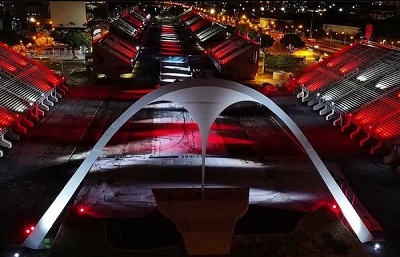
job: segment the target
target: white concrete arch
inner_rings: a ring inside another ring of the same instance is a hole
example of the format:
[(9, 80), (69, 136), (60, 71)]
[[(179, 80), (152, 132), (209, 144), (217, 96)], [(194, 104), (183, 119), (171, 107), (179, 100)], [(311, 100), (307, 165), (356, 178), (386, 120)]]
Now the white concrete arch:
[(271, 100), (262, 94), (250, 88), (235, 82), (217, 79), (188, 79), (184, 81), (173, 83), (155, 90), (141, 98), (130, 107), (109, 127), (65, 186), (36, 225), (34, 230), (23, 243), (24, 246), (35, 249), (39, 248), (44, 238), (79, 186), (107, 143), (116, 132), (135, 114), (141, 109), (152, 102), (161, 101), (171, 101), (182, 105), (192, 116), (197, 123), (202, 137), (202, 182), (204, 182), (204, 168), (206, 148), (209, 130), (213, 122), (224, 109), (232, 104), (243, 101), (251, 101), (260, 103), (268, 108), (284, 122), (296, 137), (308, 155), (318, 171), (326, 185), (338, 204), (344, 216), (361, 242), (371, 241), (373, 238), (363, 222), (337, 184), (303, 133), (291, 118), (279, 107)]

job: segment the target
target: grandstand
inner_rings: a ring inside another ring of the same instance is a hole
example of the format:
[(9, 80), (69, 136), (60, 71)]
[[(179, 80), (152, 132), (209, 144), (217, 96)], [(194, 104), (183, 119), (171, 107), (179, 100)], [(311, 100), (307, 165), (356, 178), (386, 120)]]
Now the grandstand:
[(190, 77), (192, 77), (192, 73), (186, 57), (184, 55), (183, 48), (174, 27), (172, 19), (163, 19), (161, 26), (160, 42), (161, 46), (160, 69), (160, 76), (159, 80), (161, 86)]
[(120, 74), (131, 73), (138, 54), (138, 49), (134, 46), (125, 42), (116, 35), (110, 32), (105, 34), (101, 37), (93, 42), (93, 67), (94, 71), (98, 73), (103, 74), (110, 78), (120, 78)]
[(311, 67), (297, 77), (295, 82), (301, 90), (297, 96), (322, 115), (326, 115), (327, 120), (334, 119), (334, 125), (342, 126), (341, 130), (344, 131), (353, 124), (357, 129), (350, 134), (350, 138), (355, 138), (362, 130), (365, 135), (361, 137), (360, 145), (364, 145), (369, 139), (373, 138), (378, 142), (371, 148), (370, 153), (374, 153), (384, 145), (389, 145), (393, 152), (400, 154), (400, 50), (396, 48), (386, 47), (370, 42), (359, 42), (342, 50), (323, 61)]
[[(49, 111), (49, 106), (53, 106), (61, 96), (68, 89), (63, 86), (65, 80), (54, 73), (49, 69), (42, 65), (16, 52), (4, 44), (0, 43), (0, 147), (12, 148), (12, 143), (4, 138), (7, 136), (12, 139), (18, 140), (19, 136), (15, 133), (27, 133), (27, 127), (32, 127), (34, 122), (39, 121), (39, 116), (43, 116), (45, 111)], [(0, 149), (0, 157), (4, 155)]]
[(138, 8), (135, 8), (133, 11), (124, 13), (116, 19), (111, 20), (109, 32), (105, 34), (93, 41), (93, 71), (99, 74), (103, 74), (107, 77), (113, 79), (118, 79), (124, 74), (132, 73), (133, 68), (139, 53), (140, 46), (143, 35), (143, 31), (150, 16)]
[(227, 40), (210, 49), (208, 55), (211, 60), (215, 66), (220, 72), (224, 76), (230, 79), (234, 80), (238, 80), (253, 79), (257, 73), (258, 67), (259, 48), (259, 44), (248, 39), (238, 34), (238, 35), (231, 37)]

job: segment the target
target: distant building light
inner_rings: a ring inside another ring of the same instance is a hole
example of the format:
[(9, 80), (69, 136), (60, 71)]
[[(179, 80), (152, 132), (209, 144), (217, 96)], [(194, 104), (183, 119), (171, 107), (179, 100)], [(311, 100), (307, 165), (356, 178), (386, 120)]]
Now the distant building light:
[(380, 248), (380, 244), (376, 243), (374, 246), (374, 249), (377, 250)]
[(339, 8), (339, 12), (342, 12), (343, 10), (343, 8)]

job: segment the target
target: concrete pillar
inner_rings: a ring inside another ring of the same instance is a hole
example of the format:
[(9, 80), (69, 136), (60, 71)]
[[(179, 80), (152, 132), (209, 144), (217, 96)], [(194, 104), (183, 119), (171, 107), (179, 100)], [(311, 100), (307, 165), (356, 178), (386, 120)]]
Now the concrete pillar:
[(60, 93), (62, 95), (66, 95), (66, 91), (65, 91), (60, 87), (57, 88), (57, 89)]
[(59, 98), (58, 99), (62, 98), (62, 95), (56, 91), (54, 91), (55, 97)]
[(43, 117), (45, 113), (44, 112), (43, 110), (42, 112), (41, 108), (40, 110), (38, 106), (36, 106), (36, 111), (38, 115), (39, 116)]
[(315, 97), (311, 99), (307, 104), (308, 106), (312, 106), (318, 103), (320, 101)]
[(48, 111), (49, 111), (49, 107), (42, 102), (42, 104), (41, 102), (38, 106), (41, 110)]
[(357, 126), (356, 130), (350, 134), (350, 138), (352, 139), (360, 132), (361, 128)]
[(27, 119), (27, 117), (25, 117), (21, 119), (21, 124), (24, 126), (29, 127), (33, 127), (34, 123)]
[(46, 97), (43, 101), (43, 103), (47, 105), (48, 106), (54, 106), (54, 103), (49, 100), (49, 97)]
[(21, 121), (19, 121), (13, 125), (13, 130), (18, 133), (22, 134), (26, 134), (27, 132), (27, 128), (25, 128), (25, 127), (21, 125)]
[(0, 150), (0, 157), (3, 157), (3, 151)]
[(318, 113), (322, 116), (325, 115), (332, 111), (332, 110), (329, 106), (325, 105), (324, 109), (323, 109)]
[(332, 110), (331, 113), (326, 116), (326, 120), (329, 120), (334, 119), (334, 115), (336, 114), (334, 110)]
[(13, 132), (11, 128), (5, 135), (9, 138), (16, 141), (19, 141), (20, 139), (19, 135)]
[(12, 147), (12, 143), (5, 139), (3, 134), (2, 136), (1, 134), (0, 139), (0, 146), (7, 148), (11, 148)]
[(52, 95), (55, 93), (52, 93), (56, 91), (51, 92), (51, 93), (48, 97), (49, 100), (53, 102), (58, 102), (58, 99), (54, 96)]
[(334, 119), (333, 125), (336, 126), (339, 124), (341, 126), (343, 126), (343, 119), (341, 113), (339, 117), (339, 118), (335, 120)]
[(301, 88), (301, 92), (296, 95), (297, 98), (300, 99), (298, 98), (303, 98), (304, 96), (304, 90), (302, 89)]
[(346, 118), (346, 121), (344, 126), (342, 126), (341, 131), (344, 132), (346, 128), (348, 128), (351, 124), (351, 119), (350, 118)]
[(188, 255), (221, 255), (230, 253), (231, 244), (234, 228), (237, 220), (244, 215), (247, 210), (249, 201), (249, 188), (206, 188), (203, 192), (201, 188), (161, 188), (152, 190), (159, 211), (165, 216), (174, 222), (183, 238), (185, 247)]
[(304, 96), (302, 98), (302, 102), (307, 102), (312, 99), (312, 95), (308, 92), (305, 92)]
[(382, 144), (382, 141), (379, 141), (378, 144), (370, 149), (370, 154), (374, 154), (378, 152), (377, 151), (381, 148)]
[(400, 154), (397, 152), (395, 147), (393, 147), (390, 154), (386, 156), (383, 157), (383, 163), (385, 164), (389, 164), (394, 161), (400, 158)]
[(65, 85), (60, 85), (60, 89), (61, 88), (66, 92), (70, 91), (69, 90), (69, 88)]
[(321, 109), (325, 107), (325, 103), (324, 103), (320, 101), (319, 102), (317, 105), (313, 106), (313, 110), (316, 111)]
[(33, 121), (38, 122), (39, 120), (38, 114), (36, 110), (37, 110), (37, 107), (34, 107), (30, 109), (29, 114), (29, 119), (30, 117)]
[(368, 133), (366, 138), (362, 139), (360, 142), (360, 146), (363, 146), (371, 137), (372, 136)]

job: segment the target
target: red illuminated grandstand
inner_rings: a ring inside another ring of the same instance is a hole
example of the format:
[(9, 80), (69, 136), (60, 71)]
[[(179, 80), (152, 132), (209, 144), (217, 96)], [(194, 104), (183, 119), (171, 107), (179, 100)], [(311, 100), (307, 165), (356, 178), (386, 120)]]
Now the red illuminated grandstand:
[[(29, 127), (33, 126), (32, 121), (38, 121), (40, 116), (44, 115), (44, 111), (48, 111), (50, 106), (54, 106), (53, 102), (56, 102), (61, 95), (55, 91), (58, 90), (61, 94), (67, 89), (62, 86), (65, 80), (46, 67), (26, 57), (21, 55), (0, 42), (0, 146), (10, 148), (12, 143), (8, 141), (4, 137), (7, 133), (16, 137), (12, 131), (20, 133), (27, 133), (25, 126)], [(0, 149), (0, 157), (3, 153)]]
[(233, 80), (238, 80), (253, 79), (257, 72), (258, 66), (259, 48), (259, 44), (250, 40), (240, 35), (236, 35), (210, 49), (208, 53), (209, 57), (216, 67), (221, 73), (224, 76)]
[(125, 42), (116, 35), (110, 32), (105, 34), (97, 40), (93, 42), (93, 68), (96, 73), (103, 74), (110, 78), (120, 78), (120, 74), (131, 73), (138, 54), (138, 49), (131, 44)]
[(334, 124), (341, 124), (343, 131), (353, 123), (357, 129), (349, 135), (353, 138), (363, 130), (365, 135), (359, 144), (363, 145), (373, 137), (379, 142), (371, 149), (371, 153), (375, 152), (385, 143), (389, 143), (397, 150), (400, 144), (400, 49), (385, 47), (378, 44), (362, 42), (346, 48), (318, 64), (308, 69), (295, 80), (302, 91), (297, 95), (305, 102), (315, 110), (320, 110), (321, 115), (327, 115), (327, 119), (335, 118)]

